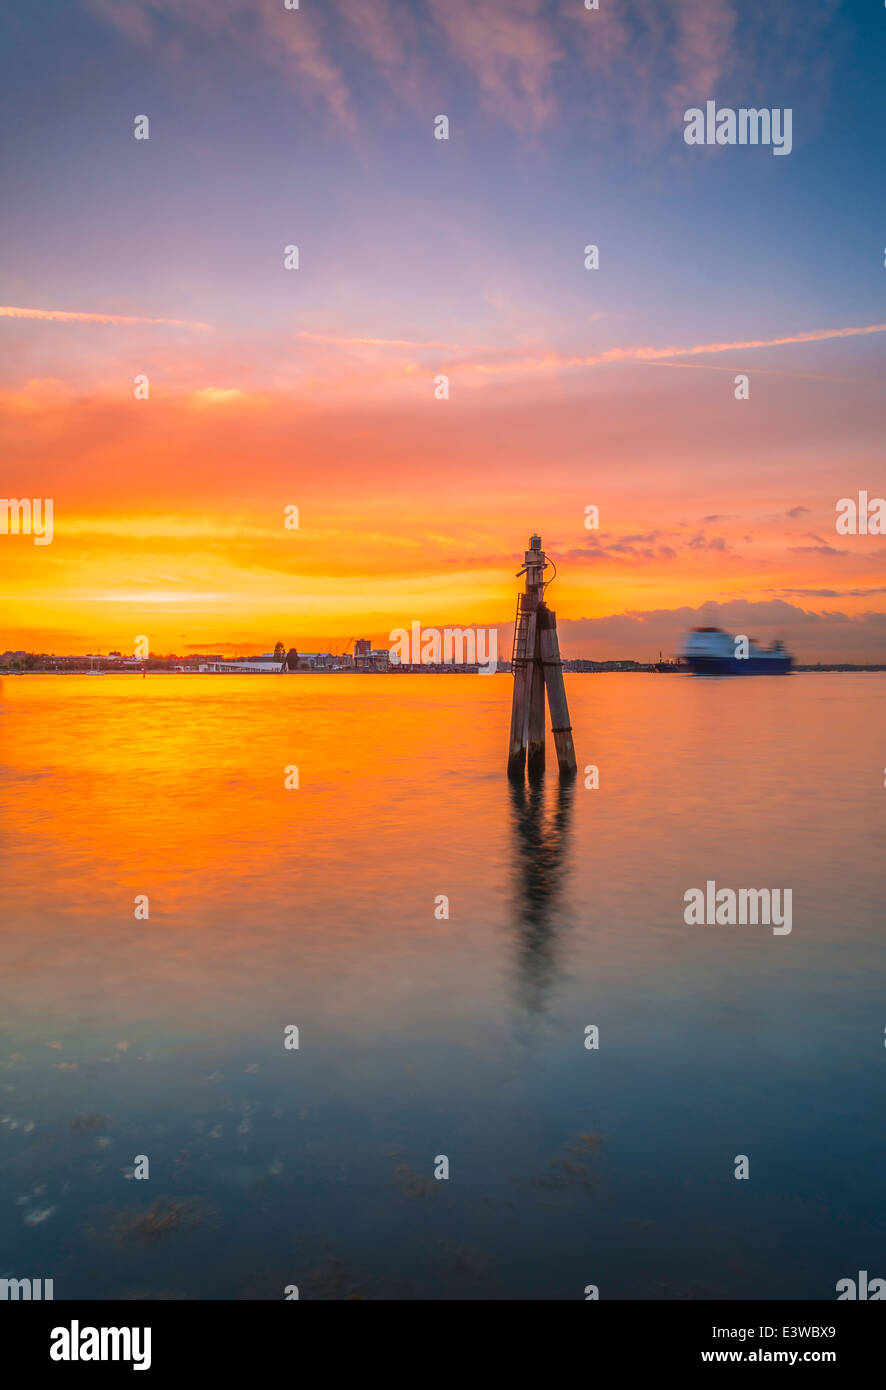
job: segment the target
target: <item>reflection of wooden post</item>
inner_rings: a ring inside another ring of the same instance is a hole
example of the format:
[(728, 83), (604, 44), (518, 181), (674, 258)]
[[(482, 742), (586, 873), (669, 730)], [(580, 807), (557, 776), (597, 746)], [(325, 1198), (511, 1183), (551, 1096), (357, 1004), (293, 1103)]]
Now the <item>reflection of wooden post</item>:
[(538, 611), (538, 642), (560, 772), (564, 776), (575, 776), (577, 768), (560, 656), (555, 614), (542, 603)]
[(521, 596), (516, 618), (512, 659), (514, 682), (508, 768), (508, 776), (522, 779), (525, 768), (532, 779), (545, 771), (545, 739), (544, 706), (546, 688), (561, 775), (575, 775), (576, 765), (558, 645), (555, 615), (545, 606), (543, 573), (547, 565), (539, 536), (533, 536), (525, 556), (525, 593)]

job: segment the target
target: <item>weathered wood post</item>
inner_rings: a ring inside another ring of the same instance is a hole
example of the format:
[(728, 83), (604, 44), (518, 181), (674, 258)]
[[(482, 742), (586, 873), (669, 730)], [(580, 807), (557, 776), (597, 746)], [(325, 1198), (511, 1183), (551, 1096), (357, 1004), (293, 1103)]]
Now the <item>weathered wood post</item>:
[(561, 775), (575, 775), (576, 765), (557, 638), (555, 616), (544, 604), (544, 571), (547, 565), (540, 536), (533, 535), (524, 557), (524, 566), (517, 576), (525, 574), (525, 590), (518, 601), (512, 658), (514, 685), (508, 767), (508, 776), (521, 779), (526, 768), (531, 779), (543, 773), (545, 765), (545, 742), (544, 709), (546, 688)]
[(520, 606), (517, 613), (512, 664), (514, 679), (508, 772), (509, 777), (522, 779), (524, 775), (528, 737), (529, 705), (531, 686), (532, 658), (524, 653), (534, 653), (536, 613), (524, 611)]
[(577, 768), (557, 634), (555, 613), (542, 602), (537, 613), (537, 626), (540, 661), (544, 676), (559, 767), (561, 776), (576, 776)]
[(536, 615), (536, 633), (535, 658), (531, 667), (527, 753), (527, 773), (530, 779), (538, 778), (545, 771), (545, 709), (544, 672), (538, 657), (539, 618), (542, 610), (541, 605)]

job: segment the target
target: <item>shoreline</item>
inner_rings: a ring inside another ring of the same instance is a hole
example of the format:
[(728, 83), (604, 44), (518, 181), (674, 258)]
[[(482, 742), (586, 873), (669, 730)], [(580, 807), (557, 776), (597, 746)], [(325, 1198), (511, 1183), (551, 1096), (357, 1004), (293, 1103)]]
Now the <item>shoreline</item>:
[[(257, 676), (313, 677), (318, 676), (359, 676), (374, 677), (386, 675), (481, 675), (477, 668), (404, 666), (372, 670), (335, 669), (310, 669), (291, 672), (246, 670), (216, 671), (162, 667), (150, 667), (144, 672), (139, 668), (119, 668), (109, 666), (98, 670), (88, 668), (59, 670), (50, 668), (18, 670), (0, 668), (0, 678), (39, 675), (72, 676), (113, 674), (140, 677), (144, 675)], [(617, 675), (672, 674), (690, 676), (696, 673), (676, 665), (664, 671), (654, 665), (622, 667), (615, 665), (602, 665), (596, 670), (570, 670), (565, 662), (564, 675)], [(847, 665), (843, 664), (822, 664), (818, 665), (795, 665), (789, 674), (886, 674), (886, 664)], [(512, 676), (511, 670), (503, 669), (483, 674)]]

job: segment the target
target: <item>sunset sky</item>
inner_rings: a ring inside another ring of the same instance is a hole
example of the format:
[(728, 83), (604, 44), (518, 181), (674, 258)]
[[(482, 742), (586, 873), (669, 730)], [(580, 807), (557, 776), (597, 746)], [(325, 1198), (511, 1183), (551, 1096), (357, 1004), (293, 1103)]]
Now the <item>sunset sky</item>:
[[(5, 7), (0, 22), (3, 258), (0, 273), (0, 492), (6, 497), (54, 498), (53, 544), (0, 534), (0, 647), (59, 652), (130, 651), (141, 633), (155, 652), (266, 652), (279, 639), (302, 650), (342, 648), (354, 634), (384, 645), (394, 627), (510, 623), (526, 538), (537, 529), (560, 572), (549, 593), (567, 656), (650, 658), (675, 651), (684, 628), (706, 620), (765, 639), (781, 636), (802, 661), (886, 661), (886, 537), (837, 535), (834, 508), (842, 496), (885, 496), (882, 386), (886, 347), (883, 79), (886, 8), (857, 0), (600, 0), (599, 12), (572, 0), (303, 0), (295, 12), (278, 0), (49, 0)], [(793, 148), (685, 145), (683, 111), (712, 99), (720, 106), (792, 109)], [(735, 400), (735, 374), (748, 374), (750, 399)], [(600, 269), (584, 269), (584, 246), (599, 246)], [(284, 247), (299, 246), (299, 270), (284, 269)], [(438, 114), (450, 118), (450, 140), (433, 138)], [(587, 505), (600, 507), (599, 531), (584, 529)], [(300, 530), (284, 530), (284, 510), (299, 507)], [(138, 115), (150, 118), (150, 139), (133, 138)], [(449, 376), (449, 400), (434, 399), (438, 375)], [(134, 398), (136, 376), (149, 378), (149, 400)]]

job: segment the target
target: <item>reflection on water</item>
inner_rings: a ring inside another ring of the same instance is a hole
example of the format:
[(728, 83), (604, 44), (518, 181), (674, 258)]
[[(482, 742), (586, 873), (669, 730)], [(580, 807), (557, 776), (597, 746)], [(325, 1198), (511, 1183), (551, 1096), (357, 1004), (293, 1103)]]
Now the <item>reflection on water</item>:
[[(508, 677), (19, 677), (0, 689), (0, 884), (0, 1276), (54, 1277), (56, 1297), (279, 1298), (288, 1283), (310, 1298), (580, 1298), (589, 1282), (606, 1298), (833, 1297), (836, 1279), (877, 1267), (883, 1157), (882, 767), (886, 733), (882, 676), (797, 676), (781, 681), (708, 682), (628, 674), (567, 680), (579, 761), (600, 767), (599, 791), (549, 775), (541, 785), (511, 787), (505, 775), (511, 687)], [(793, 933), (686, 926), (682, 894), (711, 878), (724, 885), (792, 888)], [(734, 1154), (750, 1155), (751, 1181), (733, 1181)], [(450, 1158), (450, 1180), (433, 1179), (438, 1154)], [(599, 1051), (584, 1049), (586, 1025), (599, 1027)], [(150, 1180), (133, 1176), (138, 1154), (150, 1157)], [(300, 1028), (298, 1051), (282, 1046), (288, 1024)], [(299, 766), (299, 790), (285, 789), (285, 767)]]
[(557, 970), (557, 939), (560, 927), (554, 915), (558, 896), (562, 887), (569, 823), (576, 786), (575, 781), (550, 778), (554, 785), (546, 808), (545, 781), (534, 779), (528, 782), (510, 780), (509, 785), (513, 809), (514, 841), (514, 875), (517, 892), (516, 906), (521, 1007), (534, 1015), (545, 1007), (545, 993)]

